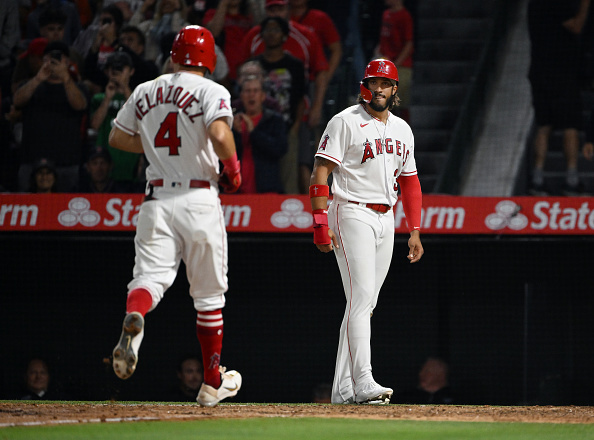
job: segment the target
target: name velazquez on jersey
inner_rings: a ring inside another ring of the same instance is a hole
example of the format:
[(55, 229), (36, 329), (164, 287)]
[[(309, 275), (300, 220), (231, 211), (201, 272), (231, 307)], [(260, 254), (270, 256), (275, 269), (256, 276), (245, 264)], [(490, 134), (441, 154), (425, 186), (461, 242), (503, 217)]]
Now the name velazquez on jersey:
[[(159, 105), (168, 104), (172, 104), (181, 109), (183, 114), (187, 115), (191, 122), (194, 123), (194, 119), (204, 114), (199, 100), (188, 91), (185, 92), (182, 86), (175, 87), (171, 84), (165, 91), (163, 87), (157, 88), (154, 96), (149, 97), (146, 92), (143, 98), (138, 99), (135, 103), (136, 109), (136, 116), (140, 121), (152, 109)], [(195, 113), (189, 113), (193, 111)]]

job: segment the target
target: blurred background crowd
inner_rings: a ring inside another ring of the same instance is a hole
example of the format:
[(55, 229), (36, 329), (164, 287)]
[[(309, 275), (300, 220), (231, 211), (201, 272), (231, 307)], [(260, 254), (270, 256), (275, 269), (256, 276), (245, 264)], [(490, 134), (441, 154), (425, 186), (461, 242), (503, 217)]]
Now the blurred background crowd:
[[(216, 38), (217, 65), (210, 78), (226, 87), (232, 95), (235, 117), (233, 128), (244, 170), (244, 193), (299, 193), (307, 190), (317, 139), (328, 118), (328, 98), (335, 104), (338, 92), (328, 93), (338, 67), (345, 64), (344, 35), (348, 35), (347, 23), (360, 5), (353, 1), (353, 10), (334, 11), (333, 17), (327, 13), (330, 2), (299, 0), (5, 0), (0, 7), (1, 154), (0, 190), (7, 192), (144, 192), (146, 160), (142, 155), (114, 150), (108, 143), (108, 135), (117, 112), (137, 85), (172, 70), (169, 54), (174, 37), (182, 27), (192, 24), (206, 26)], [(346, 48), (351, 55), (356, 50), (360, 70), (372, 53), (364, 55), (358, 40), (355, 48)], [(379, 25), (371, 43), (373, 51), (379, 39)], [(340, 105), (346, 106), (348, 94), (342, 94)], [(385, 6), (379, 0), (376, 5), (380, 14)], [(356, 96), (357, 88), (353, 85), (350, 95)]]
[(172, 70), (169, 54), (173, 38), (182, 27), (191, 24), (206, 26), (215, 36), (218, 62), (211, 78), (228, 88), (232, 96), (235, 116), (233, 129), (244, 176), (243, 193), (306, 194), (318, 140), (329, 118), (357, 100), (360, 78), (368, 61), (379, 56), (390, 59), (398, 66), (400, 107), (394, 112), (412, 125), (417, 147), (416, 156), (423, 192), (471, 195), (587, 195), (594, 190), (592, 110), (594, 106), (594, 40), (590, 0), (502, 0), (443, 2), (435, 0), (349, 0), (338, 5), (328, 0), (3, 0), (0, 5), (0, 192), (144, 192), (146, 160), (142, 155), (115, 150), (108, 145), (108, 133), (119, 109), (137, 85)]

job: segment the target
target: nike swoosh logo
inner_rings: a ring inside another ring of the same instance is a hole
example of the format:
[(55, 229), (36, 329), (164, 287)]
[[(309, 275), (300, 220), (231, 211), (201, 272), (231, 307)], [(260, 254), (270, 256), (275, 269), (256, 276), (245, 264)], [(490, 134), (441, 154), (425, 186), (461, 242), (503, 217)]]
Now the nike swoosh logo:
[(125, 337), (127, 338), (127, 341), (126, 350), (128, 350), (130, 346), (131, 341), (131, 337), (129, 336)]
[(234, 388), (227, 387), (225, 386), (224, 388), (230, 391), (234, 391), (238, 389), (238, 387), (236, 384)]
[(367, 124), (360, 124), (360, 128), (361, 126), (362, 128), (369, 124), (370, 123), (365, 123)]

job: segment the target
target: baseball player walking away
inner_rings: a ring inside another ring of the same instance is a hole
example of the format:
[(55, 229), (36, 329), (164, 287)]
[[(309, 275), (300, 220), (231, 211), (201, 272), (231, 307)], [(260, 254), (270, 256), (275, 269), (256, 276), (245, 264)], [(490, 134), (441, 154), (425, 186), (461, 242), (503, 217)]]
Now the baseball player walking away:
[[(213, 407), (225, 398), (236, 395), (242, 384), (242, 376), (236, 371), (226, 371), (220, 364), (223, 333), (223, 309), (227, 288), (227, 238), (217, 183), (227, 192), (236, 192), (241, 183), (240, 165), (236, 153), (231, 127), (233, 118), (229, 94), (225, 88), (204, 77), (206, 71), (213, 72), (216, 62), (214, 39), (209, 30), (199, 26), (187, 26), (180, 31), (174, 41), (171, 53), (175, 71), (138, 86), (119, 112), (110, 135), (110, 143), (113, 147), (132, 152), (145, 153), (150, 164), (146, 171), (147, 179), (146, 197), (139, 212), (135, 242), (136, 255), (132, 281), (128, 285), (127, 310), (120, 339), (113, 351), (113, 369), (121, 379), (128, 379), (136, 369), (139, 349), (144, 333), (144, 316), (156, 307), (174, 280), (181, 260), (186, 264), (191, 296), (197, 311), (196, 332), (202, 351), (205, 378), (196, 399), (201, 406)], [(219, 176), (219, 158), (225, 167)]]
[[(346, 309), (341, 327), (331, 401), (335, 403), (388, 404), (394, 390), (377, 384), (372, 375), (370, 342), (371, 332), (371, 317), (391, 262), (395, 229), (393, 208), (397, 201), (398, 185), (401, 191), (403, 206), (410, 232), (408, 258), (412, 264), (419, 261), (424, 252), (420, 239), (420, 228), (422, 196), (414, 155), (414, 138), (410, 127), (405, 121), (391, 114), (390, 109), (400, 101), (397, 96), (398, 74), (395, 65), (388, 60), (376, 59), (367, 65), (360, 89), (359, 103), (340, 112), (329, 121), (317, 151), (309, 189), (314, 220), (314, 243), (321, 252), (334, 251), (340, 271), (346, 298)], [(331, 172), (333, 177), (332, 187), (333, 199), (328, 209), (329, 188), (326, 181)]]

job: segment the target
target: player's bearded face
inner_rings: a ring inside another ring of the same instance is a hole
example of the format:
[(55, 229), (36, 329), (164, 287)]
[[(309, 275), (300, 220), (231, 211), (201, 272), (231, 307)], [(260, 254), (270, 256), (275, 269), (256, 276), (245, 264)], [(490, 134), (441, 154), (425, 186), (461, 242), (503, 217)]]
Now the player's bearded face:
[[(389, 89), (383, 91), (377, 90), (373, 92), (373, 98), (369, 104), (372, 109), (378, 112), (382, 112), (389, 108), (395, 98), (395, 94), (393, 92), (393, 87)], [(386, 98), (386, 93), (392, 93), (389, 98)], [(383, 98), (385, 100), (384, 104), (381, 103)]]

